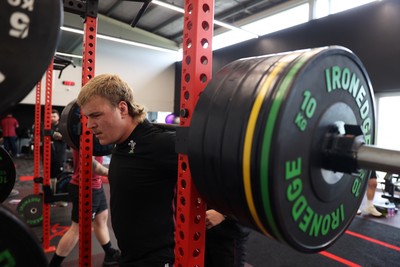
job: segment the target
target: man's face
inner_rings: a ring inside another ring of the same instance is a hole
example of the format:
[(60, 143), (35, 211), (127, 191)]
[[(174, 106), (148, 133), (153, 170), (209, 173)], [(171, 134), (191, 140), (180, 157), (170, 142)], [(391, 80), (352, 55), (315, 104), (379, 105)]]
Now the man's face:
[(120, 140), (124, 134), (124, 121), (122, 116), (121, 111), (118, 107), (113, 107), (107, 99), (97, 96), (91, 98), (88, 102), (81, 106), (82, 112), (88, 119), (87, 126), (89, 128), (93, 131), (93, 133), (97, 138), (102, 145), (106, 145), (119, 143), (125, 140)]
[(51, 123), (54, 125), (58, 124), (59, 120), (59, 115), (56, 113), (52, 113), (51, 116)]

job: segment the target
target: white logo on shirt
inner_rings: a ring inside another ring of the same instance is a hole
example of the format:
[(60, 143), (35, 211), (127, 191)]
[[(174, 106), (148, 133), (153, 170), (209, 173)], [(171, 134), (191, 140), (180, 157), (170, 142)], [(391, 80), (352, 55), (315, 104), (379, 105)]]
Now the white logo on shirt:
[(135, 153), (134, 152), (134, 151), (136, 144), (133, 140), (130, 140), (128, 144), (130, 147), (130, 149), (128, 153), (131, 154)]

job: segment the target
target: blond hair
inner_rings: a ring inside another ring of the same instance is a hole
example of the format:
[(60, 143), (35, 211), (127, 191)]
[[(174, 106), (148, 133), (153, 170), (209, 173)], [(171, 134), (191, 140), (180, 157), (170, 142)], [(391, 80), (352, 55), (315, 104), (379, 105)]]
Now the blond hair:
[(145, 108), (139, 104), (134, 101), (131, 87), (117, 75), (109, 74), (102, 74), (93, 78), (83, 86), (78, 96), (77, 100), (77, 104), (81, 106), (88, 102), (88, 100), (95, 96), (99, 96), (108, 100), (112, 106), (117, 107), (120, 101), (125, 101), (128, 105), (128, 110), (129, 114), (132, 118), (137, 119), (140, 123), (146, 118), (147, 114)]

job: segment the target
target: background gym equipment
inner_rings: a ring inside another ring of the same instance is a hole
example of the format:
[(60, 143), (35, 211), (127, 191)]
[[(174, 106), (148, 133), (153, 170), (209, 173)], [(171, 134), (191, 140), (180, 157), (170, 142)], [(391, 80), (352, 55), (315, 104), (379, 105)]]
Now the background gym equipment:
[(0, 47), (0, 113), (2, 113), (12, 106), (16, 104), (26, 96), (34, 87), (36, 83), (40, 80), (53, 57), (57, 46), (60, 34), (60, 28), (63, 19), (62, 4), (60, 0), (48, 1), (0, 1), (0, 39), (2, 43)]
[(64, 193), (68, 193), (68, 186), (71, 179), (73, 173), (69, 171), (65, 171), (58, 175), (57, 180), (55, 193), (57, 194)]
[(383, 191), (382, 198), (386, 198), (387, 199), (391, 202), (398, 204), (400, 203), (400, 178), (398, 174), (388, 173), (387, 173), (384, 178), (384, 182), (380, 182), (384, 186)]
[(29, 225), (33, 227), (42, 224), (43, 220), (43, 202), (47, 204), (55, 203), (59, 201), (70, 201), (69, 197), (68, 188), (69, 182), (72, 177), (72, 172), (66, 171), (58, 175), (57, 179), (56, 188), (55, 192), (49, 185), (43, 185), (43, 178), (41, 177), (34, 178), (34, 182), (37, 183), (42, 184), (42, 189), (43, 193), (37, 194), (31, 194), (24, 197), (18, 204), (16, 209), (17, 213), (21, 219)]
[(7, 208), (1, 205), (0, 206), (0, 220), (1, 224), (0, 231), (0, 262), (1, 266), (47, 266), (48, 264), (47, 259), (37, 237), (28, 226), (24, 223), (12, 212)]
[(15, 165), (11, 157), (8, 153), (4, 148), (0, 146), (0, 203), (2, 203), (10, 194), (15, 184), (16, 174)]
[[(64, 108), (61, 114), (60, 119), (60, 130), (63, 137), (70, 147), (76, 150), (79, 150), (80, 136), (82, 131), (81, 118), (80, 107), (76, 104), (76, 100), (73, 100)], [(113, 146), (111, 145), (104, 146), (100, 144), (97, 138), (93, 134), (93, 155), (98, 156), (102, 156), (110, 154), (112, 150)]]
[(287, 244), (302, 252), (317, 252), (330, 246), (349, 226), (363, 198), (370, 172), (364, 169), (382, 168), (387, 155), (378, 160), (378, 150), (371, 151), (364, 144), (373, 144), (375, 132), (374, 101), (371, 85), (367, 74), (360, 60), (350, 51), (342, 47), (333, 46), (237, 60), (222, 68), (201, 94), (196, 106), (187, 138), (188, 156), (193, 179), (200, 193), (208, 204), (256, 230)]
[(30, 194), (25, 197), (18, 203), (16, 211), (23, 221), (24, 221), (30, 226), (37, 226), (41, 224), (43, 220), (43, 213), (42, 209), (43, 205), (43, 199), (42, 201), (43, 195), (41, 194)]

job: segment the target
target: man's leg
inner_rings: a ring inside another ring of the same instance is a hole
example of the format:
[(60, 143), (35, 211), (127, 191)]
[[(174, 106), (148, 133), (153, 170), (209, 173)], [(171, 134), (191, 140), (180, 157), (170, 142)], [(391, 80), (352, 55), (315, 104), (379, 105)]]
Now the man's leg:
[(49, 265), (51, 267), (55, 267), (60, 266), (61, 262), (67, 257), (76, 245), (79, 239), (79, 226), (76, 222), (72, 222), (71, 226), (68, 230), (60, 240), (55, 253), (52, 258)]
[(101, 246), (107, 244), (110, 240), (110, 236), (107, 224), (108, 216), (108, 210), (104, 210), (95, 216), (94, 222), (93, 226), (95, 235)]
[(103, 266), (109, 266), (118, 264), (118, 263), (120, 256), (120, 251), (112, 247), (112, 242), (111, 244), (110, 236), (107, 224), (108, 216), (108, 210), (106, 209), (101, 212), (97, 214), (96, 214), (93, 226), (95, 235), (100, 244), (105, 252), (105, 257), (104, 259)]
[(109, 212), (106, 197), (103, 188), (97, 190), (93, 190), (92, 199), (92, 211), (95, 215), (93, 225), (94, 230), (96, 238), (99, 242), (105, 252), (105, 257), (103, 262), (103, 266), (110, 266), (118, 264), (120, 256), (120, 251), (113, 248), (110, 238), (109, 230), (107, 225), (108, 217)]
[(375, 178), (370, 178), (368, 182), (368, 185), (366, 193), (367, 201), (367, 202), (364, 208), (364, 212), (365, 212), (373, 216), (378, 217), (382, 216), (382, 213), (377, 210), (373, 204), (375, 193), (377, 186), (377, 179)]
[(72, 222), (71, 226), (61, 239), (59, 242), (58, 247), (57, 245), (56, 253), (61, 256), (68, 256), (69, 254), (73, 249), (77, 243), (79, 239), (79, 224)]
[(17, 156), (18, 155), (17, 144), (17, 137), (10, 137), (10, 140), (11, 150), (13, 154), (13, 156)]
[(3, 140), (4, 148), (8, 153), (11, 153), (10, 149), (11, 151), (10, 142), (10, 138), (8, 137), (4, 137), (4, 142)]

